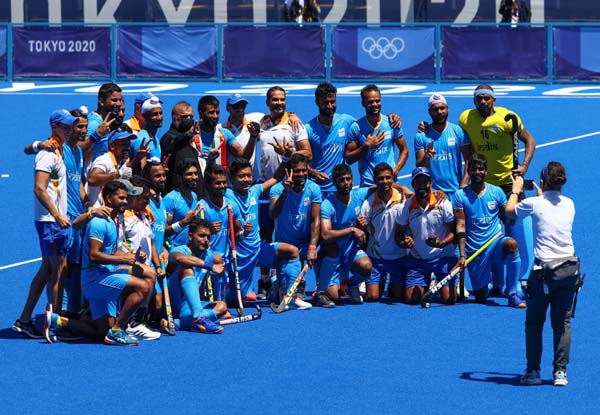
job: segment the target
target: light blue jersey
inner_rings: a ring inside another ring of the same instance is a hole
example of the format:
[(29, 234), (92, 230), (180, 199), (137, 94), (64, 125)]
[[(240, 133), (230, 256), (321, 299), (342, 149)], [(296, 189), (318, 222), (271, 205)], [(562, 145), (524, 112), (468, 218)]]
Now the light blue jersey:
[(454, 194), (453, 207), (456, 210), (463, 210), (466, 223), (466, 248), (467, 254), (473, 253), (482, 246), (495, 235), (498, 231), (502, 230), (502, 223), (499, 215), (500, 209), (506, 205), (507, 201), (505, 194), (500, 188), (487, 182), (484, 194), (478, 197), (469, 186), (459, 190)]
[(151, 229), (154, 236), (155, 245), (159, 255), (161, 254), (163, 248), (165, 232), (167, 220), (167, 214), (165, 206), (162, 197), (158, 196), (158, 199), (150, 198), (148, 205), (154, 214), (155, 220), (151, 225)]
[[(321, 219), (329, 219), (333, 230), (345, 229), (354, 226), (358, 226), (356, 221), (360, 213), (361, 207), (369, 192), (369, 188), (361, 188), (357, 189), (353, 189), (350, 194), (350, 199), (347, 205), (341, 203), (332, 192), (323, 202), (321, 206)], [(357, 248), (353, 235), (349, 235), (335, 241), (338, 247), (338, 256), (345, 257), (348, 253)]]
[[(191, 192), (191, 199), (187, 199), (182, 195), (178, 189), (174, 189), (166, 195), (163, 200), (165, 209), (167, 214), (172, 216), (171, 224), (178, 222), (186, 216), (187, 212), (195, 209), (198, 203), (196, 192)], [(170, 241), (173, 247), (181, 245), (186, 245), (188, 242), (188, 225), (182, 228), (180, 232), (171, 236)]]
[(359, 119), (357, 123), (361, 133), (355, 141), (359, 147), (366, 143), (368, 135), (373, 134), (378, 129), (384, 132), (385, 136), (383, 141), (379, 146), (371, 148), (365, 155), (358, 160), (358, 169), (361, 176), (360, 187), (368, 187), (374, 185), (373, 169), (378, 164), (384, 162), (388, 164), (393, 168), (396, 164), (395, 149), (395, 139), (403, 136), (403, 132), (402, 128), (392, 128), (389, 123), (388, 117), (382, 114), (379, 124), (374, 129), (369, 123), (366, 116)]
[(98, 157), (108, 152), (108, 142), (107, 140), (108, 134), (104, 136), (100, 137), (96, 132), (97, 128), (103, 121), (102, 117), (96, 112), (92, 112), (88, 114), (88, 133), (90, 138), (93, 142), (91, 163)]
[(147, 159), (156, 158), (161, 161), (161, 150), (159, 141), (156, 136), (150, 137), (148, 131), (142, 128), (137, 135), (137, 139), (131, 140), (130, 147), (130, 159), (133, 159), (139, 150), (143, 141), (145, 141), (145, 145), (149, 147), (149, 151), (147, 155)]
[(241, 223), (243, 228), (246, 222), (252, 223), (252, 229), (249, 234), (238, 240), (236, 244), (238, 259), (240, 264), (247, 258), (254, 256), (261, 244), (259, 220), (259, 199), (262, 192), (262, 184), (256, 184), (251, 187), (246, 196), (241, 195), (230, 189), (227, 190), (225, 195), (240, 212)]
[[(311, 208), (313, 203), (321, 204), (322, 200), (322, 194), (319, 186), (310, 180), (307, 180), (303, 190), (299, 193), (295, 193), (293, 190), (288, 193), (283, 207), (281, 212), (275, 220), (274, 240), (278, 242), (286, 242), (296, 246), (301, 250), (308, 247), (310, 240)], [(270, 193), (270, 199), (277, 198), (282, 194), (284, 187), (283, 183), (278, 183), (271, 188)]]
[(112, 266), (109, 264), (97, 264), (90, 261), (89, 254), (89, 240), (92, 239), (102, 242), (102, 245), (100, 251), (106, 254), (113, 255), (117, 249), (118, 245), (118, 232), (116, 223), (110, 218), (93, 217), (87, 226), (84, 238), (82, 257), (82, 270), (98, 267), (102, 267), (111, 270)]
[(440, 133), (430, 127), (426, 133), (417, 133), (414, 140), (414, 147), (415, 153), (421, 150), (426, 151), (432, 141), (435, 154), (429, 161), (429, 167), (432, 177), (432, 185), (434, 190), (441, 190), (448, 194), (453, 194), (459, 189), (461, 180), (463, 175), (461, 146), (468, 143), (465, 137), (464, 130), (456, 124), (448, 122), (446, 128)]
[[(84, 175), (84, 160), (82, 150), (77, 144), (73, 150), (66, 142), (63, 146), (63, 159), (65, 164), (67, 176), (67, 214), (71, 223), (86, 210), (81, 199), (80, 188)], [(78, 230), (72, 229), (70, 244), (67, 256), (67, 260), (72, 263), (80, 263), (81, 245), (83, 234), (83, 230)]]
[(209, 198), (202, 199), (199, 203), (204, 209), (204, 218), (210, 223), (221, 221), (220, 231), (215, 234), (211, 234), (210, 239), (210, 246), (213, 251), (223, 256), (225, 262), (226, 262), (231, 252), (230, 231), (227, 206), (231, 204), (233, 212), (233, 221), (239, 220), (241, 215), (238, 206), (238, 204), (226, 197), (224, 197), (223, 207), (219, 207), (212, 203)]
[(314, 118), (305, 126), (312, 151), (312, 156), (311, 167), (318, 171), (325, 173), (331, 177), (320, 184), (321, 190), (330, 192), (335, 190), (331, 176), (334, 167), (340, 164), (345, 164), (344, 155), (347, 142), (357, 140), (360, 133), (358, 125), (347, 117), (335, 113), (331, 128), (324, 127), (318, 120), (318, 116)]

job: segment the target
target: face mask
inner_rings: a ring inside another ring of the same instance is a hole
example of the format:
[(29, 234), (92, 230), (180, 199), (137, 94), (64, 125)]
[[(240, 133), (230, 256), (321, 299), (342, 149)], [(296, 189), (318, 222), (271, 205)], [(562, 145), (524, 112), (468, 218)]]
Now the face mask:
[(421, 200), (426, 198), (428, 195), (428, 191), (429, 190), (420, 188), (416, 190), (416, 197)]
[(176, 128), (178, 132), (182, 133), (186, 132), (190, 130), (194, 123), (194, 122), (193, 118), (183, 118), (185, 119), (181, 119), (181, 120), (178, 127)]

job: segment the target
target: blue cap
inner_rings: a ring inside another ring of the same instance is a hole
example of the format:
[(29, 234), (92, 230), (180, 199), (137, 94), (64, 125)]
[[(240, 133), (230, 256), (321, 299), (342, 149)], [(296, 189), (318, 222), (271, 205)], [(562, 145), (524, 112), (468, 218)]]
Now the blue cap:
[(52, 112), (50, 116), (50, 124), (58, 124), (71, 125), (77, 121), (79, 121), (79, 118), (71, 115), (69, 111), (65, 109), (60, 109)]
[(121, 139), (135, 139), (138, 137), (134, 134), (126, 131), (124, 131), (115, 130), (110, 132), (107, 136), (107, 140), (108, 144)]
[(226, 105), (234, 105), (240, 102), (244, 102), (248, 105), (248, 101), (239, 93), (235, 93), (228, 97), (227, 102), (226, 100)]
[(412, 180), (414, 180), (417, 176), (422, 175), (424, 175), (430, 178), (431, 178), (431, 175), (429, 169), (425, 167), (416, 167), (412, 172)]
[[(141, 104), (146, 101), (156, 96), (151, 92), (147, 91), (145, 91), (138, 94), (135, 99), (135, 105)], [(162, 101), (160, 100), (159, 101), (162, 105)]]

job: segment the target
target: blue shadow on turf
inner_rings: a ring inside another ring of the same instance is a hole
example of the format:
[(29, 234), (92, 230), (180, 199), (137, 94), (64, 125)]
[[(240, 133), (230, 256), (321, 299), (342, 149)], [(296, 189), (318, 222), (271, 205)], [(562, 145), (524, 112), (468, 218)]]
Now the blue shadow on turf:
[[(463, 372), (460, 377), (460, 379), (472, 381), (489, 383), (493, 383), (501, 385), (524, 386), (530, 386), (528, 385), (524, 385), (520, 383), (521, 374), (516, 374), (496, 372)], [(553, 381), (544, 380), (542, 384), (545, 385), (551, 385)]]

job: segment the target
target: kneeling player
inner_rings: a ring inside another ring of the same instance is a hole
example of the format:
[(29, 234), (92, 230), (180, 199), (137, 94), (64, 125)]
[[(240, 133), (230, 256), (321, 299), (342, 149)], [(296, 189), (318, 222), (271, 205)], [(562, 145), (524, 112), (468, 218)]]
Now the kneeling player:
[(318, 276), (318, 292), (315, 305), (326, 307), (333, 307), (339, 300), (340, 283), (351, 274), (348, 284), (348, 291), (353, 303), (362, 303), (362, 298), (359, 292), (359, 284), (371, 275), (372, 267), (371, 261), (367, 255), (360, 247), (366, 243), (366, 235), (364, 231), (356, 227), (361, 205), (368, 195), (369, 188), (352, 189), (353, 178), (351, 169), (346, 165), (342, 164), (334, 167), (332, 172), (333, 180), (336, 192), (332, 193), (323, 201), (321, 208), (321, 222), (322, 252), (323, 256), (315, 270)]
[(203, 219), (194, 219), (189, 226), (189, 244), (173, 248), (170, 256), (171, 260), (177, 267), (174, 275), (169, 280), (169, 290), (171, 294), (171, 304), (176, 315), (180, 320), (180, 328), (193, 330), (209, 334), (217, 334), (223, 332), (223, 327), (215, 323), (220, 317), (227, 313), (227, 306), (224, 301), (204, 302), (200, 300), (200, 285), (209, 272), (218, 277), (224, 273), (224, 266), (222, 257), (210, 249), (209, 239), (211, 234), (209, 222)]
[[(112, 209), (110, 217), (93, 217), (88, 224), (83, 242), (82, 265), (82, 291), (90, 306), (93, 321), (75, 320), (61, 317), (50, 310), (46, 312), (45, 336), (49, 342), (54, 342), (62, 328), (68, 328), (72, 334), (89, 338), (99, 341), (103, 339), (106, 344), (130, 346), (138, 344), (138, 340), (128, 335), (125, 329), (129, 319), (152, 290), (156, 277), (156, 270), (141, 263), (143, 259), (130, 251), (121, 251), (117, 249), (119, 244), (123, 242), (124, 228), (123, 214), (128, 204), (126, 184), (118, 181), (110, 181), (103, 187), (102, 194), (106, 206)], [(122, 305), (117, 315), (117, 301)]]
[[(431, 175), (428, 168), (418, 167), (412, 171), (412, 185), (416, 193), (407, 200), (401, 214), (397, 219), (396, 239), (400, 247), (410, 249), (409, 255), (405, 260), (405, 266), (407, 270), (405, 292), (399, 290), (391, 295), (405, 301), (409, 304), (418, 304), (430, 283), (432, 271), (438, 279), (447, 275), (456, 263), (454, 239), (454, 216), (451, 202), (445, 198), (441, 203), (433, 193)], [(451, 279), (440, 291), (442, 301), (446, 304), (454, 304), (456, 300), (455, 279)]]

